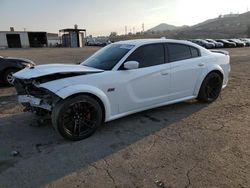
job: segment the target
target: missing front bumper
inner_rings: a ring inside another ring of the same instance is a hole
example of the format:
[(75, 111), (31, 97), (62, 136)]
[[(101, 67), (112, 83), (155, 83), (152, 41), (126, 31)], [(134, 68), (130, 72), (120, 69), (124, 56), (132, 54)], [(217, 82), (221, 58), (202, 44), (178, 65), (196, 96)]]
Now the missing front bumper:
[(25, 95), (19, 95), (18, 98), (18, 102), (24, 105), (25, 106), (29, 106), (38, 108), (42, 108), (42, 109), (50, 111), (52, 110), (52, 106), (46, 103), (44, 103), (42, 99), (34, 97), (35, 96)]

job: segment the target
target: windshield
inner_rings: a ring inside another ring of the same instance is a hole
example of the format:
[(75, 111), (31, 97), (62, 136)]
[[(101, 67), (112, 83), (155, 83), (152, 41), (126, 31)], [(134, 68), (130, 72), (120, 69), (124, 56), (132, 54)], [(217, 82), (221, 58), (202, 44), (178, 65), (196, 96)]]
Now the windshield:
[(111, 44), (107, 46), (98, 51), (87, 59), (82, 63), (80, 64), (82, 65), (99, 69), (106, 70), (111, 70), (124, 56), (125, 55), (134, 47), (134, 45), (120, 44)]

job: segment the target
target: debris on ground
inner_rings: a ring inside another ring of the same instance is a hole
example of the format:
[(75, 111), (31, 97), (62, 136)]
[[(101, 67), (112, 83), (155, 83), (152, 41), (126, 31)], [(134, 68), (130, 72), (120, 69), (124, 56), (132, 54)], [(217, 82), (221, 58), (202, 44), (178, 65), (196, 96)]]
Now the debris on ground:
[(157, 187), (161, 188), (165, 188), (164, 183), (162, 181), (158, 180), (155, 181), (155, 182), (157, 186)]

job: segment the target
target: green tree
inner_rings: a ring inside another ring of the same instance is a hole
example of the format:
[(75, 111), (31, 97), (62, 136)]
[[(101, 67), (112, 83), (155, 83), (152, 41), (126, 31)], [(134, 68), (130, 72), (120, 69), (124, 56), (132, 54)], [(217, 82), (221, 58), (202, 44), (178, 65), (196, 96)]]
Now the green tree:
[(110, 37), (116, 37), (118, 35), (117, 32), (111, 32), (110, 35)]

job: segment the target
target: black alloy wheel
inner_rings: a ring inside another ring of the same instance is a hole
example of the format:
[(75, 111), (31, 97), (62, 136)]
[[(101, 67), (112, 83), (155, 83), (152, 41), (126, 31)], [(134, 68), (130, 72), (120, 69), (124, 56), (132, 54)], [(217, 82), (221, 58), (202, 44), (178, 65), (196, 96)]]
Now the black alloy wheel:
[(89, 96), (84, 95), (76, 97), (64, 101), (56, 106), (52, 113), (52, 121), (54, 126), (62, 136), (68, 139), (75, 141), (84, 139), (92, 135), (96, 130), (102, 122), (102, 110), (100, 104), (93, 98)]
[(222, 88), (223, 81), (222, 76), (215, 72), (212, 72), (205, 78), (202, 84), (199, 92), (198, 99), (199, 100), (203, 102), (212, 102), (216, 100), (219, 96)]

